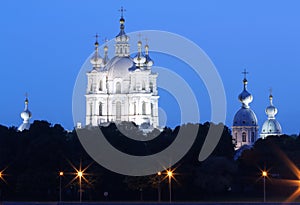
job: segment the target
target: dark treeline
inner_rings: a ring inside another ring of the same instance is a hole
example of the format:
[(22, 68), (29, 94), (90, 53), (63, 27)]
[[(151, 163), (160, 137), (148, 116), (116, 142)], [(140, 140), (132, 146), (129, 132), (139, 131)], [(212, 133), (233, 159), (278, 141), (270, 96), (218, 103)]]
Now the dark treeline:
[[(61, 177), (62, 201), (79, 201), (79, 188), (78, 179), (72, 180), (77, 176), (74, 167), (78, 169), (81, 163), (82, 168), (88, 167), (85, 177), (88, 181), (82, 180), (83, 201), (119, 201), (124, 200), (133, 201), (138, 200), (157, 201), (159, 188), (161, 192), (161, 199), (166, 202), (169, 198), (168, 180), (163, 179), (166, 173), (161, 176), (155, 175), (140, 177), (125, 176), (111, 172), (93, 161), (83, 148), (75, 131), (69, 132), (59, 125), (52, 125), (45, 121), (34, 121), (29, 130), (18, 132), (15, 127), (0, 126), (0, 170), (3, 170), (3, 180), (0, 180), (0, 194), (1, 200), (44, 201), (57, 201), (59, 197), (60, 178), (58, 172), (63, 171), (65, 175)], [(252, 149), (244, 151), (238, 160), (234, 160), (234, 150), (230, 131), (225, 125), (221, 139), (209, 158), (202, 162), (198, 162), (198, 157), (210, 126), (224, 126), (207, 123), (201, 124), (190, 124), (178, 126), (174, 129), (166, 128), (161, 132), (154, 130), (146, 135), (139, 130), (131, 123), (123, 123), (117, 126), (113, 123), (108, 126), (99, 128), (112, 145), (121, 151), (135, 155), (147, 155), (159, 152), (169, 146), (177, 136), (179, 129), (192, 130), (199, 128), (195, 142), (189, 151), (173, 168), (176, 168), (176, 182), (172, 181), (172, 199), (179, 201), (213, 200), (234, 200), (237, 196), (241, 196), (236, 200), (258, 198), (262, 197), (262, 180), (259, 179), (262, 169), (269, 169), (270, 176), (267, 181), (268, 197), (276, 197), (278, 193), (285, 197), (289, 196), (297, 187), (283, 183), (281, 179), (298, 179), (291, 169), (287, 159), (294, 163), (296, 167), (300, 164), (300, 139), (287, 136), (275, 136), (269, 137), (265, 140), (258, 140)], [(148, 141), (139, 141), (128, 138), (121, 133), (125, 131), (139, 138), (148, 138)], [(86, 128), (79, 132), (92, 134), (98, 128)]]

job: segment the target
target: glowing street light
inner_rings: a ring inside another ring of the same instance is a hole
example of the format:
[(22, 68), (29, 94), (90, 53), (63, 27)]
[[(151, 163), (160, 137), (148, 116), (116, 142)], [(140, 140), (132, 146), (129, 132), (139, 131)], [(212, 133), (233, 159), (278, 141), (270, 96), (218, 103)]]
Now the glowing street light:
[(80, 182), (82, 182), (81, 178), (83, 177), (83, 173), (80, 169), (77, 173), (77, 177), (79, 178), (79, 183), (80, 189), (79, 187), (80, 200), (80, 204), (82, 201), (82, 183)]
[(167, 173), (169, 184), (169, 200), (170, 204), (172, 200), (172, 194), (171, 185), (173, 174), (174, 173), (170, 170), (168, 170)]
[(162, 173), (160, 171), (157, 173), (158, 179), (158, 188), (157, 186), (158, 190), (158, 202), (162, 201), (161, 200), (161, 177)]
[(264, 202), (266, 202), (266, 177), (268, 177), (268, 172), (264, 170), (262, 171), (263, 183), (263, 190), (264, 198)]
[(60, 181), (59, 194), (59, 200), (61, 203), (62, 197), (62, 177), (64, 176), (64, 172), (60, 171), (59, 174)]
[(93, 175), (89, 173), (86, 173), (86, 170), (94, 163), (90, 163), (89, 165), (82, 169), (81, 163), (80, 161), (80, 165), (79, 168), (76, 168), (69, 160), (70, 165), (71, 165), (75, 172), (72, 173), (76, 176), (69, 182), (69, 184), (67, 186), (76, 180), (77, 180), (78, 177), (79, 181), (79, 200), (81, 204), (82, 200), (82, 191), (83, 193), (82, 186), (82, 181), (83, 179), (86, 183), (90, 184), (90, 183), (86, 177), (84, 176)]

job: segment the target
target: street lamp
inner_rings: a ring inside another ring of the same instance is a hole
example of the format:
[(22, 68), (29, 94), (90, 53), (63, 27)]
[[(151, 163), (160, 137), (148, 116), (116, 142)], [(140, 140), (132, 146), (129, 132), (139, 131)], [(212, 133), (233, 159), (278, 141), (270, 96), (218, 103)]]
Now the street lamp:
[(64, 174), (64, 172), (60, 171), (59, 174), (60, 181), (59, 190), (59, 202), (61, 202), (62, 198), (62, 178)]
[(171, 183), (172, 182), (173, 172), (170, 170), (168, 170), (167, 173), (169, 184), (169, 201), (171, 204), (172, 198)]
[(82, 185), (81, 181), (83, 181), (81, 179), (83, 175), (83, 172), (79, 170), (77, 173), (77, 177), (79, 178), (79, 183), (80, 189), (79, 187), (80, 200), (80, 204), (82, 201)]
[(161, 177), (162, 173), (160, 171), (157, 173), (158, 179), (158, 188), (157, 186), (158, 190), (158, 202), (162, 201), (161, 200)]
[(266, 177), (268, 177), (268, 172), (266, 171), (262, 171), (263, 183), (263, 190), (264, 198), (264, 202), (266, 202)]

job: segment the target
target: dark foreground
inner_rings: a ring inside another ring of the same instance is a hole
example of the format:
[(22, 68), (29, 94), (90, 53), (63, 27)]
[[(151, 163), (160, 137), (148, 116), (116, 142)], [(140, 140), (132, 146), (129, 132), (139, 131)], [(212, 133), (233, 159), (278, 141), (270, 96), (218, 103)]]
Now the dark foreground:
[(163, 202), (160, 203), (156, 202), (81, 202), (83, 203), (75, 202), (4, 202), (0, 203), (0, 205), (80, 205), (130, 205), (140, 205), (138, 204), (145, 205), (143, 204), (150, 205), (168, 205), (172, 204), (181, 205), (190, 205), (188, 204), (195, 205), (199, 204), (204, 205), (206, 204), (211, 205), (228, 205), (232, 204), (239, 205), (255, 205), (253, 204), (261, 205), (265, 204), (272, 205), (293, 204), (300, 204), (299, 202), (288, 203), (278, 202), (269, 202), (265, 203), (261, 202), (173, 202), (175, 203)]

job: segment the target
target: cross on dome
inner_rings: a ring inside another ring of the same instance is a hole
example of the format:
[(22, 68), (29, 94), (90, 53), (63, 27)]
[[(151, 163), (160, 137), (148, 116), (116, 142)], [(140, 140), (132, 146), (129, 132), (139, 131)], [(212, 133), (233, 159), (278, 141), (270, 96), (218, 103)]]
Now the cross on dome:
[(126, 9), (124, 9), (122, 5), (121, 8), (118, 10), (121, 14), (121, 18), (123, 18), (123, 15), (125, 11), (126, 13)]
[(98, 43), (98, 38), (99, 36), (97, 32), (95, 36), (94, 36), (96, 40), (96, 43)]
[(269, 94), (270, 102), (272, 103), (273, 96), (272, 93), (272, 88), (269, 89), (270, 95)]
[(248, 73), (249, 75), (249, 72), (245, 69), (243, 69), (245, 70), (241, 73), (244, 74), (244, 79), (246, 79)]

